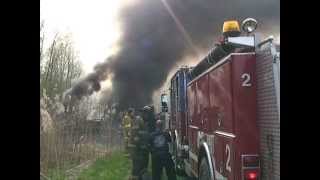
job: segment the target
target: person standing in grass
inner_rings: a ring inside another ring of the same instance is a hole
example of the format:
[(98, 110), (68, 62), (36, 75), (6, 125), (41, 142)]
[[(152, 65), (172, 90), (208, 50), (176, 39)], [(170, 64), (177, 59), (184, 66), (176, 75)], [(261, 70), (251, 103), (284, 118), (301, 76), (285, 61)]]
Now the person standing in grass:
[(151, 104), (150, 106), (144, 106), (141, 110), (141, 116), (142, 116), (145, 127), (145, 131), (144, 140), (143, 139), (144, 144), (147, 144), (148, 148), (146, 152), (144, 153), (143, 162), (141, 162), (145, 168), (148, 168), (149, 161), (150, 147), (149, 141), (150, 137), (150, 135), (155, 129), (155, 119), (154, 108)]
[(124, 138), (125, 148), (126, 153), (129, 153), (129, 149), (128, 147), (130, 135), (130, 130), (132, 126), (132, 122), (134, 117), (134, 110), (131, 108), (129, 108), (127, 112), (125, 114), (122, 121), (123, 134)]
[(168, 143), (172, 141), (171, 140), (169, 133), (165, 131), (163, 131), (163, 124), (161, 120), (157, 120), (156, 123), (156, 129), (152, 134), (151, 132), (150, 142), (151, 146), (152, 164), (152, 180), (161, 180), (161, 177), (163, 168), (167, 169), (166, 170), (166, 173), (168, 180), (176, 180), (176, 174), (172, 157), (169, 151), (169, 147)]

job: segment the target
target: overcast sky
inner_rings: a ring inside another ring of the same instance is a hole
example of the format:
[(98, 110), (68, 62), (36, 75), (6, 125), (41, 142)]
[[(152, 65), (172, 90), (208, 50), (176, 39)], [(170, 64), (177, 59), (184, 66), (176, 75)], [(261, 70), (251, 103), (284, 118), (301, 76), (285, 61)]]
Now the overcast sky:
[[(116, 18), (118, 12), (121, 6), (131, 4), (136, 0), (40, 0), (40, 20), (45, 20), (46, 45), (50, 43), (55, 33), (59, 32), (62, 33), (71, 33), (74, 41), (75, 48), (79, 53), (79, 57), (83, 65), (83, 67), (86, 73), (91, 72), (95, 64), (102, 61), (113, 53), (119, 48), (114, 46), (121, 35), (121, 31)], [(278, 42), (280, 37), (279, 35), (275, 37)]]
[(116, 17), (120, 7), (125, 3), (131, 2), (133, 0), (40, 0), (40, 20), (45, 20), (45, 29), (47, 44), (51, 41), (56, 32), (67, 33), (71, 33), (74, 41), (76, 50), (79, 52), (79, 57), (83, 65), (83, 67), (86, 73), (91, 72), (93, 67), (97, 62), (101, 62), (112, 53), (114, 53), (117, 48), (113, 47), (113, 46), (119, 38), (121, 34)]

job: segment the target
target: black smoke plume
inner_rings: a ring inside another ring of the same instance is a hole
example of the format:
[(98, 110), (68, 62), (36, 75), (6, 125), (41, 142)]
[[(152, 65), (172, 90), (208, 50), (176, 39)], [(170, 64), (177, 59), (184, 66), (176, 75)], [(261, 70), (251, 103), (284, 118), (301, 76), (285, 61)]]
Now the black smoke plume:
[[(211, 48), (221, 34), (223, 21), (233, 19), (240, 21), (248, 17), (253, 17), (259, 21), (258, 31), (268, 33), (279, 33), (279, 24), (280, 4), (279, 0), (165, 0), (135, 0), (132, 4), (122, 8), (119, 16), (119, 20), (121, 24), (122, 36), (119, 42), (120, 51), (110, 59), (108, 59), (103, 63), (96, 65), (94, 72), (74, 87), (72, 93), (80, 97), (91, 93), (100, 89), (100, 82), (108, 77), (108, 74), (113, 73), (113, 88), (112, 95), (122, 108), (131, 107), (140, 107), (151, 102), (153, 92), (162, 86), (170, 70), (177, 62), (182, 60), (187, 55), (196, 55), (197, 49), (208, 50)], [(183, 26), (190, 39), (189, 41), (185, 35), (165, 6), (164, 2), (168, 4), (172, 11)]]

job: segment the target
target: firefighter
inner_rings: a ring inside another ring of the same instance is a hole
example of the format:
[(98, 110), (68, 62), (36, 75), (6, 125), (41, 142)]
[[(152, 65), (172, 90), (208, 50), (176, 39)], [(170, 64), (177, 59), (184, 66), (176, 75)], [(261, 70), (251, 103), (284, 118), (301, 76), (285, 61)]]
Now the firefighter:
[(142, 110), (142, 116), (144, 120), (148, 127), (148, 130), (150, 133), (154, 131), (155, 129), (155, 121), (156, 117), (155, 119), (154, 107), (152, 106), (144, 106)]
[(171, 140), (169, 133), (165, 131), (163, 131), (163, 124), (161, 120), (157, 120), (156, 123), (156, 129), (151, 135), (150, 142), (151, 146), (152, 162), (152, 179), (155, 180), (161, 180), (162, 170), (164, 167), (166, 170), (167, 179), (170, 180), (176, 180), (176, 174), (171, 154), (169, 152), (169, 147), (168, 143), (172, 141)]
[(133, 121), (133, 125), (131, 130), (131, 134), (129, 144), (130, 150), (131, 148), (132, 168), (132, 173), (131, 180), (142, 180), (143, 175), (144, 175), (147, 170), (148, 161), (149, 153), (149, 136), (148, 129), (147, 125), (141, 116), (136, 116), (135, 120)]
[(130, 135), (130, 129), (132, 125), (132, 120), (134, 116), (134, 110), (131, 108), (129, 108), (127, 112), (126, 111), (122, 121), (123, 133), (125, 145), (125, 152), (126, 150), (128, 154), (129, 149), (128, 148), (129, 139)]
[(143, 141), (143, 142), (147, 144), (148, 147), (143, 154), (145, 155), (142, 157), (143, 161), (141, 162), (143, 167), (148, 168), (150, 151), (150, 143), (149, 145), (150, 134), (154, 131), (155, 127), (155, 120), (154, 107), (152, 106), (144, 106), (141, 111), (140, 110), (143, 119), (145, 131), (145, 137)]

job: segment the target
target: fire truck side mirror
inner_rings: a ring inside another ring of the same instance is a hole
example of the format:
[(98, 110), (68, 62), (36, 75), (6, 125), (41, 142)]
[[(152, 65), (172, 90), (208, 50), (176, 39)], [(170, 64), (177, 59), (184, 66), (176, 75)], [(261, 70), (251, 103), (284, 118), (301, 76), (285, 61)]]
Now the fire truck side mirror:
[(162, 112), (168, 112), (168, 107), (166, 102), (162, 102)]
[(162, 94), (161, 97), (161, 102), (166, 102), (167, 103), (168, 102), (167, 97), (167, 95), (166, 94)]
[(161, 106), (162, 112), (168, 112), (168, 108), (167, 101), (168, 103), (167, 95), (166, 94), (162, 94), (161, 97)]

